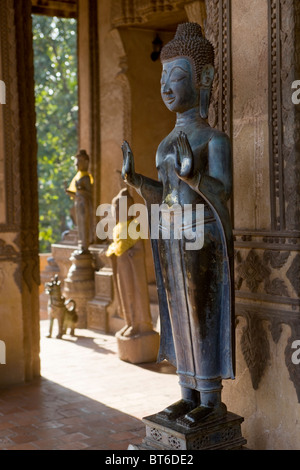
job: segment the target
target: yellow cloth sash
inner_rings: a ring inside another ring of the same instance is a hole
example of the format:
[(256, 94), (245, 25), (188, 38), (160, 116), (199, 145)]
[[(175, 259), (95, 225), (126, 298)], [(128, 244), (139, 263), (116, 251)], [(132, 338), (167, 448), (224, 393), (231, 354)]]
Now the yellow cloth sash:
[(133, 223), (138, 224), (138, 222), (136, 219), (119, 223), (114, 227), (113, 232), (113, 242), (110, 244), (106, 254), (108, 257), (112, 255), (120, 256), (124, 253), (130, 248), (138, 241), (140, 237), (136, 239), (130, 238), (128, 231), (129, 224), (133, 222)]
[(92, 185), (93, 183), (93, 178), (91, 174), (89, 172), (85, 171), (78, 171), (72, 180), (67, 190), (71, 192), (76, 193), (77, 189), (76, 188), (76, 181), (80, 180), (83, 177), (88, 175), (90, 177), (90, 181)]

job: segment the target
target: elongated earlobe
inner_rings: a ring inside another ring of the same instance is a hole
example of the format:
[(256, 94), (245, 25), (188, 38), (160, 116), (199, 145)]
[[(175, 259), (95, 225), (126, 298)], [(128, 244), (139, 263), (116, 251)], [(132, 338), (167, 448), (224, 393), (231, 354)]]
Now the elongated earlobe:
[(206, 119), (207, 119), (208, 115), (209, 106), (210, 98), (210, 93), (211, 93), (210, 89), (202, 88), (200, 90), (200, 114), (201, 118)]
[(211, 89), (214, 76), (214, 69), (212, 65), (208, 64), (203, 67), (201, 74), (200, 98), (200, 114), (201, 118), (206, 119), (207, 119), (208, 115), (209, 105), (210, 101)]

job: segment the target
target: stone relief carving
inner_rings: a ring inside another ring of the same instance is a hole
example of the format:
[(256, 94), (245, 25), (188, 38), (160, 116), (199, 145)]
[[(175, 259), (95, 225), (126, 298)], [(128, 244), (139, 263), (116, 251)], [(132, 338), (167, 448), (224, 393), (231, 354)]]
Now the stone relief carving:
[(209, 445), (210, 441), (209, 437), (206, 435), (199, 437), (195, 439), (192, 443), (192, 449), (194, 450), (198, 450), (206, 447)]
[(276, 7), (277, 31), (277, 46), (278, 62), (276, 73), (276, 78), (281, 81), (281, 88), (277, 93), (281, 92), (281, 101), (278, 101), (278, 113), (281, 118), (281, 127), (278, 131), (278, 140), (283, 161), (279, 161), (281, 172), (284, 172), (279, 188), (283, 190), (279, 196), (282, 196), (281, 203), (282, 225), (287, 230), (300, 230), (300, 188), (299, 181), (300, 177), (299, 156), (300, 128), (300, 107), (293, 104), (291, 98), (291, 84), (294, 78), (300, 76), (300, 56), (299, 52), (300, 36), (300, 3), (296, 0), (282, 0), (275, 5), (275, 0), (272, 0), (272, 5), (274, 12)]
[(272, 220), (273, 228), (280, 230), (300, 230), (300, 188), (298, 183), (299, 179), (299, 151), (296, 144), (300, 139), (299, 119), (300, 115), (299, 107), (293, 105), (291, 98), (291, 84), (295, 75), (299, 69), (299, 54), (297, 54), (297, 46), (299, 49), (300, 33), (300, 3), (294, 0), (269, 0), (269, 54), (270, 82), (269, 107), (270, 117), (271, 185), (272, 192), (271, 197)]
[(257, 254), (252, 250), (251, 250), (243, 263), (241, 257), (240, 252), (237, 252), (236, 257), (237, 260), (240, 261), (236, 269), (236, 273), (238, 277), (236, 284), (237, 291), (241, 288), (244, 280), (247, 286), (251, 292), (257, 292), (259, 285), (262, 283), (266, 276), (269, 276), (270, 272), (261, 262)]
[(274, 269), (279, 270), (285, 266), (290, 256), (290, 251), (283, 252), (272, 250), (265, 250), (260, 257), (255, 250), (251, 249), (244, 260), (240, 251), (236, 250), (235, 254), (236, 262), (236, 289), (239, 291), (245, 283), (251, 293), (257, 293), (260, 286), (262, 285), (264, 291), (267, 295), (290, 297), (289, 290), (284, 279), (285, 275), (282, 274), (282, 278), (279, 277), (271, 278), (274, 274)]
[(181, 447), (181, 443), (179, 439), (174, 436), (172, 436), (172, 435), (168, 437), (168, 442), (171, 448), (176, 449), (180, 449)]
[(258, 317), (260, 316), (252, 315), (246, 311), (244, 315), (246, 319), (246, 325), (243, 329), (243, 332), (241, 340), (241, 349), (245, 360), (250, 372), (253, 388), (257, 390), (261, 378), (270, 359), (270, 349), (267, 334), (263, 326), (263, 321)]
[(8, 244), (5, 240), (1, 239), (0, 240), (0, 259), (3, 260), (17, 260), (18, 256), (19, 256), (17, 251), (12, 245)]
[(223, 1), (215, 0), (205, 0), (206, 9), (205, 34), (207, 38), (214, 44), (215, 56), (215, 73), (214, 84), (212, 92), (212, 98), (209, 113), (209, 123), (212, 127), (216, 127), (225, 132), (231, 137), (231, 117), (230, 113), (231, 87), (231, 71), (230, 32), (231, 26), (229, 9), (231, 3), (227, 0)]
[[(9, 261), (17, 264), (16, 268), (14, 272), (14, 278), (19, 291), (21, 291), (21, 280), (20, 255), (19, 251), (17, 251), (13, 245), (9, 244), (4, 240), (0, 238), (0, 261)], [(4, 282), (5, 273), (2, 269), (2, 281)], [(17, 245), (16, 241), (15, 239), (15, 242)]]
[(288, 340), (285, 350), (285, 362), (290, 375), (290, 379), (293, 383), (295, 388), (299, 404), (300, 402), (300, 379), (299, 366), (292, 363), (291, 358), (293, 350), (291, 346), (294, 340), (299, 339), (300, 333), (298, 313), (287, 310), (278, 311), (277, 309), (265, 307), (261, 307), (258, 312), (256, 307), (237, 303), (236, 310), (237, 317), (241, 317), (245, 319), (247, 325), (243, 329), (241, 341), (241, 347), (244, 358), (250, 373), (253, 388), (257, 390), (266, 368), (271, 363), (270, 348), (267, 332), (267, 328), (270, 331), (273, 341), (277, 344), (281, 336), (283, 323), (289, 325), (291, 329), (291, 335)]
[(194, 0), (119, 0), (112, 1), (111, 14), (112, 25), (115, 27), (130, 25), (138, 25), (146, 22), (150, 16), (156, 13), (166, 13), (176, 11), (190, 3), (194, 3)]
[(269, 128), (270, 140), (270, 150), (272, 157), (270, 168), (272, 174), (270, 179), (271, 189), (271, 200), (272, 222), (273, 228), (280, 229), (281, 225), (280, 210), (283, 209), (281, 204), (279, 187), (281, 186), (282, 172), (282, 164), (280, 148), (281, 144), (281, 139), (279, 134), (281, 126), (281, 108), (281, 98), (277, 84), (279, 71), (278, 70), (279, 64), (280, 50), (278, 46), (280, 45), (277, 34), (277, 28), (278, 14), (276, 0), (271, 0), (269, 3), (269, 59), (270, 79), (269, 88), (270, 86), (269, 99), (270, 129)]
[(295, 292), (298, 297), (300, 296), (300, 254), (297, 254), (293, 260), (293, 261), (290, 267), (287, 272), (287, 276), (294, 289)]
[[(298, 238), (279, 232), (267, 235), (262, 233), (239, 233), (235, 232), (235, 277), (236, 297), (239, 301), (236, 305), (236, 317), (244, 317), (246, 322), (241, 341), (241, 349), (249, 369), (254, 389), (258, 387), (261, 379), (268, 364), (267, 358), (269, 349), (267, 331), (268, 327), (274, 342), (278, 343), (281, 336), (283, 323), (291, 327), (291, 335), (285, 350), (285, 361), (292, 381), (294, 385), (300, 402), (300, 379), (298, 369), (291, 361), (291, 343), (300, 337), (299, 324), (299, 312), (300, 260)], [(252, 300), (257, 300), (261, 303), (257, 305)], [(262, 306), (261, 301), (265, 302), (266, 307)], [(277, 302), (278, 308), (273, 307)]]
[[(277, 251), (267, 250), (263, 253), (263, 261), (266, 266), (270, 262), (271, 267), (278, 270), (282, 268), (286, 263), (290, 255), (290, 252), (284, 252), (282, 253)], [(267, 294), (272, 295), (277, 295), (289, 297), (288, 289), (283, 279), (278, 278), (278, 277), (271, 280), (268, 275), (265, 281), (264, 288)]]
[(207, 16), (205, 24), (205, 36), (214, 44), (215, 58), (215, 74), (209, 111), (209, 115), (208, 120), (211, 127), (219, 127), (218, 118), (219, 90), (219, 82), (220, 78), (219, 67), (216, 65), (219, 64), (220, 51), (219, 36), (219, 1), (217, 0), (210, 1), (206, 0), (206, 14)]
[(157, 441), (161, 441), (162, 439), (162, 434), (159, 430), (155, 428), (151, 428), (150, 431), (150, 433), (153, 439)]

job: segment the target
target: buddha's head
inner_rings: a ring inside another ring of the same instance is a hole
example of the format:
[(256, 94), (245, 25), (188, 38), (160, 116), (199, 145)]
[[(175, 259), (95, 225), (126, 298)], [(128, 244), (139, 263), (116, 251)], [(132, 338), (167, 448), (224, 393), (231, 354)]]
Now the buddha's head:
[[(160, 57), (163, 66), (161, 82), (161, 92), (163, 100), (168, 109), (172, 111), (181, 113), (200, 105), (200, 115), (206, 119), (208, 110), (209, 101), (214, 74), (214, 50), (212, 45), (202, 34), (201, 26), (196, 23), (183, 23), (178, 26), (174, 39), (165, 45), (162, 49)], [(206, 96), (206, 102), (201, 105), (200, 100), (201, 91), (204, 91)]]
[(76, 155), (75, 160), (76, 158), (75, 164), (78, 171), (88, 171), (89, 165), (89, 157), (85, 150), (80, 150), (78, 154)]

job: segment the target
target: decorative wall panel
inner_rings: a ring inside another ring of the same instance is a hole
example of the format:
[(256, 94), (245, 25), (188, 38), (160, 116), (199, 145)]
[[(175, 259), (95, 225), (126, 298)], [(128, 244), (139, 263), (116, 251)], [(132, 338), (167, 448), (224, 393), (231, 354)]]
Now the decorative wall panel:
[[(269, 70), (267, 88), (269, 99), (269, 129), (270, 193), (262, 193), (271, 207), (271, 230), (256, 230), (246, 226), (244, 230), (235, 230), (235, 266), (236, 310), (237, 320), (241, 315), (246, 321), (240, 346), (251, 375), (253, 387), (257, 390), (270, 358), (267, 330), (268, 327), (276, 344), (280, 339), (283, 324), (289, 325), (291, 333), (285, 352), (285, 361), (296, 390), (300, 403), (300, 372), (291, 360), (291, 345), (294, 339), (300, 339), (300, 310), (299, 306), (300, 282), (300, 255), (299, 251), (300, 237), (299, 229), (300, 221), (300, 177), (299, 143), (300, 139), (300, 106), (293, 105), (291, 98), (291, 84), (300, 74), (300, 3), (295, 0), (268, 0), (268, 50)], [(217, 67), (210, 116), (210, 123), (231, 135), (232, 131), (231, 36), (231, 0), (206, 0), (206, 35), (213, 43), (215, 47)], [(234, 155), (232, 157), (242, 159), (243, 155)], [(238, 226), (238, 220), (234, 220), (234, 225)]]

